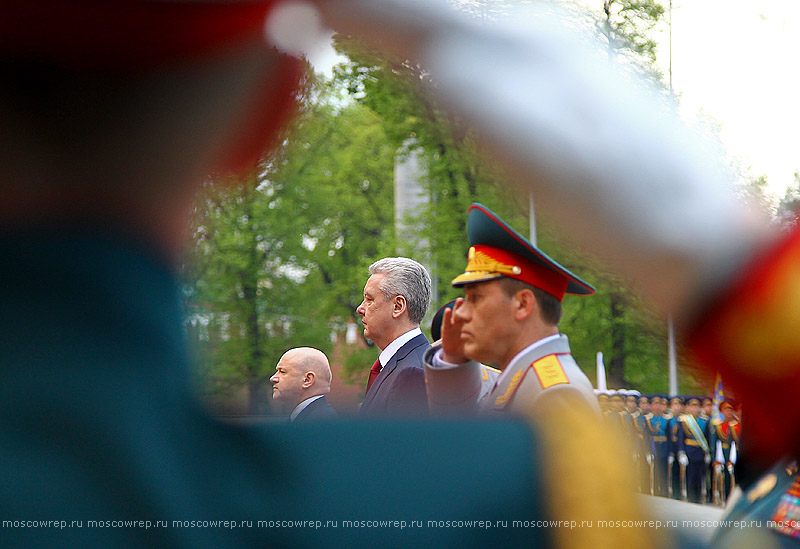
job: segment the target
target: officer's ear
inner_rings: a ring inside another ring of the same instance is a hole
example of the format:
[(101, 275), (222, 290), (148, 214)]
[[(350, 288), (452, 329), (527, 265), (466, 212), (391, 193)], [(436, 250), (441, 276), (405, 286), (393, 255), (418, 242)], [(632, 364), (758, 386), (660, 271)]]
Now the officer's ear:
[(534, 294), (533, 291), (527, 288), (524, 288), (517, 291), (512, 300), (514, 304), (514, 311), (515, 319), (519, 321), (525, 320), (534, 314), (539, 314), (539, 307)]
[(303, 389), (307, 389), (313, 386), (315, 381), (316, 376), (314, 372), (310, 371), (305, 373), (301, 386)]

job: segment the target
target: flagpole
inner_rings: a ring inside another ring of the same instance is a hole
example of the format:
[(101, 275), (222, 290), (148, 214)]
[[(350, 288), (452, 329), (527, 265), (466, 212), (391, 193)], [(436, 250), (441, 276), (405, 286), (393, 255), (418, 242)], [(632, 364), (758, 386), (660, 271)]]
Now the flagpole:
[(607, 391), (607, 382), (605, 368), (604, 366), (603, 353), (598, 350), (596, 358), (597, 384), (597, 389), (601, 391)]
[(678, 392), (677, 358), (674, 328), (674, 324), (671, 314), (668, 318), (668, 355), (669, 377), (669, 397), (677, 396)]

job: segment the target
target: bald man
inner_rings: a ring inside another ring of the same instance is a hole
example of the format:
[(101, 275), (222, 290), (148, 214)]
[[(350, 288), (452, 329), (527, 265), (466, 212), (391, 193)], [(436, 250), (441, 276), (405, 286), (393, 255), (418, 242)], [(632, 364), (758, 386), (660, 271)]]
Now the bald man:
[(335, 419), (337, 414), (324, 396), (330, 392), (332, 375), (327, 357), (322, 351), (309, 347), (293, 348), (283, 354), (277, 365), (276, 372), (270, 379), (273, 384), (273, 400), (285, 410), (293, 409), (290, 415), (290, 422), (300, 422)]

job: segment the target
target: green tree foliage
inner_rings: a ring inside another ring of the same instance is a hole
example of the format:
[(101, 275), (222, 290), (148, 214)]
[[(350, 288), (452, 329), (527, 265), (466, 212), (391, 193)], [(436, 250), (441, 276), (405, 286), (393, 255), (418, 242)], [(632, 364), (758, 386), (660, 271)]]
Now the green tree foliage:
[(800, 213), (800, 172), (795, 171), (793, 178), (793, 183), (786, 191), (777, 208), (777, 219), (780, 224), (789, 227), (794, 227), (797, 223), (797, 218)]
[[(476, 201), (486, 204), (521, 232), (527, 234), (528, 200), (509, 189), (507, 176), (495, 167), (471, 130), (434, 101), (427, 90), (436, 84), (433, 77), (409, 61), (379, 59), (356, 42), (339, 36), (338, 47), (352, 61), (339, 67), (335, 74), (336, 82), (362, 104), (368, 107), (380, 117), (394, 146), (401, 148), (406, 139), (413, 137), (423, 153), (428, 173), (426, 184), (431, 196), (430, 207), (415, 221), (420, 241), (429, 242), (439, 290), (433, 308), (461, 293), (448, 282), (464, 268), (466, 247), (465, 213), (469, 204)], [(644, 390), (664, 390), (667, 384), (666, 363), (666, 325), (652, 317), (642, 300), (632, 295), (620, 280), (577, 254), (542, 223), (538, 243), (553, 256), (598, 286), (598, 295), (587, 298), (566, 298), (563, 330), (573, 335), (571, 340), (576, 356), (587, 371), (593, 372), (596, 351), (604, 350), (611, 386), (634, 385)], [(606, 2), (602, 27), (612, 46), (640, 57), (642, 66), (653, 66), (656, 44), (647, 35), (663, 15), (663, 9), (655, 2), (615, 2)], [(490, 12), (479, 2), (462, 2), (462, 6), (482, 18)]]
[(282, 211), (279, 204), (294, 201), (294, 189), (275, 184), (262, 173), (242, 180), (207, 185), (199, 202), (194, 235), (196, 246), (188, 275), (195, 281), (189, 294), (190, 334), (193, 340), (206, 343), (205, 386), (214, 394), (225, 394), (238, 387), (247, 387), (248, 414), (258, 414), (268, 412), (269, 394), (267, 380), (273, 371), (278, 356), (295, 342), (314, 341), (324, 346), (326, 333), (309, 321), (314, 317), (316, 304), (312, 303), (302, 312), (296, 308), (303, 297), (302, 288), (307, 271), (303, 264), (303, 248), (296, 220)]
[(465, 255), (466, 211), (471, 202), (482, 201), (502, 214), (508, 210), (508, 190), (498, 185), (498, 175), (490, 162), (480, 155), (480, 147), (473, 132), (439, 105), (429, 92), (432, 83), (428, 74), (417, 65), (406, 60), (388, 60), (377, 57), (358, 43), (346, 37), (339, 37), (337, 44), (339, 51), (346, 54), (350, 61), (336, 68), (334, 75), (334, 85), (346, 90), (352, 97), (377, 115), (392, 146), (402, 155), (410, 138), (421, 155), (426, 174), (424, 184), (430, 198), (428, 206), (419, 216), (409, 222), (418, 228), (416, 236), (411, 242), (397, 242), (405, 249), (417, 250), (418, 254), (428, 254), (435, 268), (432, 274), (437, 280), (439, 295), (434, 296), (434, 308), (458, 294), (448, 282), (463, 269)]
[[(241, 180), (210, 182), (197, 201), (193, 254), (186, 266), (188, 335), (201, 351), (200, 384), (210, 394), (226, 395), (246, 386), (250, 413), (261, 413), (268, 409), (268, 379), (281, 353), (292, 346), (309, 345), (332, 351), (331, 333), (355, 320), (370, 262), (403, 248), (413, 257), (428, 257), (439, 292), (432, 309), (461, 294), (449, 283), (466, 265), (466, 210), (472, 202), (483, 202), (523, 234), (528, 234), (528, 197), (517, 194), (472, 130), (434, 100), (428, 90), (436, 84), (431, 75), (406, 59), (380, 59), (348, 37), (339, 36), (336, 45), (350, 60), (336, 68), (332, 82), (317, 81), (301, 99), (304, 111), (278, 157), (266, 159), (255, 173)], [(666, 389), (666, 344), (663, 324), (650, 318), (645, 306), (613, 275), (597, 267), (597, 262), (563, 242), (546, 221), (539, 221), (539, 245), (553, 257), (598, 287), (598, 294), (587, 298), (567, 297), (562, 328), (569, 335), (577, 360), (593, 376), (596, 351), (604, 351), (612, 384), (632, 385), (647, 392)], [(426, 208), (407, 223), (416, 229), (408, 242), (394, 233), (393, 174), (395, 155), (403, 155), (410, 145), (420, 153), (426, 174), (423, 184), (431, 200)], [(651, 28), (642, 22), (647, 14), (658, 17), (659, 11), (616, 0), (609, 5), (607, 24), (615, 43), (649, 59), (650, 46), (632, 37)], [(360, 382), (377, 351), (360, 347), (344, 358), (349, 377)], [(488, 13), (477, 5), (479, 16)]]
[[(598, 291), (595, 305), (601, 314), (595, 321), (603, 328), (607, 378), (610, 387), (634, 386), (642, 390), (652, 391), (666, 387), (666, 328), (662, 322), (654, 318), (643, 301), (630, 293), (623, 283), (614, 274), (595, 269)], [(606, 41), (610, 52), (648, 79), (658, 88), (665, 89), (660, 73), (656, 67), (656, 43), (652, 33), (664, 16), (664, 7), (657, 0), (603, 0), (601, 14), (597, 19), (596, 28)]]
[(330, 352), (332, 331), (355, 315), (370, 260), (378, 255), (382, 243), (391, 240), (393, 150), (387, 143), (381, 124), (370, 110), (357, 104), (333, 107), (329, 87), (319, 84), (290, 138), (286, 139), (284, 155), (264, 162), (255, 173), (244, 179), (209, 181), (196, 203), (193, 252), (186, 267), (189, 338), (198, 345), (201, 362), (201, 387), (212, 395), (229, 395), (240, 387), (247, 387), (249, 414), (268, 412), (268, 380), (280, 355), (290, 347), (308, 345)]
[(602, 28), (602, 33), (607, 36), (611, 47), (615, 50), (628, 50), (641, 56), (646, 63), (654, 64), (656, 59), (656, 43), (650, 34), (655, 26), (664, 15), (664, 8), (660, 3), (652, 0), (603, 0), (603, 6), (604, 20)]

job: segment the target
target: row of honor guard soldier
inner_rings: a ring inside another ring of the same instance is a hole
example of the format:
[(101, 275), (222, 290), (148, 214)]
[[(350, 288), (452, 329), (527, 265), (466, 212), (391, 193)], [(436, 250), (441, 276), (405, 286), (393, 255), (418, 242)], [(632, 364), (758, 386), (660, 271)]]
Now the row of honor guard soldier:
[(721, 503), (727, 501), (736, 484), (736, 464), (738, 460), (738, 449), (740, 445), (741, 425), (735, 413), (734, 406), (728, 402), (724, 402), (718, 407), (723, 419), (716, 421), (712, 420), (711, 439), (712, 454), (713, 458), (711, 471), (714, 500)]
[[(651, 411), (651, 399), (634, 390), (622, 390), (607, 392), (597, 391), (598, 398), (607, 423), (613, 427), (622, 430), (627, 436), (633, 462), (637, 472), (637, 484), (640, 491), (646, 493), (656, 494), (659, 490), (656, 479), (656, 470), (654, 440), (648, 422), (653, 415)], [(656, 402), (655, 396), (652, 403)]]
[(712, 399), (706, 398), (695, 397), (674, 397), (668, 401), (665, 396), (657, 395), (647, 396), (633, 390), (595, 391), (607, 422), (627, 433), (633, 451), (632, 456), (638, 470), (638, 486), (641, 492), (699, 503), (712, 502), (723, 506), (735, 485), (735, 467), (740, 442), (741, 427), (732, 404), (724, 402), (718, 407), (723, 419), (712, 419)]
[(678, 418), (677, 429), (677, 447), (675, 448), (676, 458), (680, 467), (681, 492), (682, 498), (695, 503), (705, 503), (708, 489), (706, 472), (711, 459), (709, 444), (709, 420), (700, 416), (700, 399), (691, 396), (686, 403), (686, 412)]

